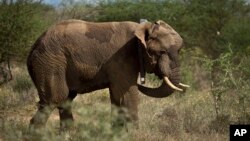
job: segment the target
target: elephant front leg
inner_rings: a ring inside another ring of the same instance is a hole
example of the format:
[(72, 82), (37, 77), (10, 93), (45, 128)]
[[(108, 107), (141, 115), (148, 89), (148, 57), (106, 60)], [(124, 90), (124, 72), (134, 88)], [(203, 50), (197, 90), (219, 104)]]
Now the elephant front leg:
[[(137, 86), (132, 86), (125, 88), (124, 85), (116, 85), (110, 88), (110, 97), (112, 105), (114, 105), (119, 108), (118, 111), (118, 117), (114, 124), (117, 125), (122, 126), (126, 126), (126, 124), (129, 120), (130, 121), (138, 128), (139, 124), (138, 123), (138, 100), (139, 100), (138, 96), (139, 92)], [(112, 106), (112, 111), (114, 111), (114, 106)]]

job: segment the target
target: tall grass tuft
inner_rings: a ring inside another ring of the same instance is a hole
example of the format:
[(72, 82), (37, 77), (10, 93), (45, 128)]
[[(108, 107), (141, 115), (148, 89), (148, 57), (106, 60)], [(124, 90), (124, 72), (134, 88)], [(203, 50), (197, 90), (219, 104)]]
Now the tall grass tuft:
[(24, 92), (28, 93), (28, 92), (31, 88), (33, 85), (33, 84), (29, 76), (25, 74), (21, 73), (22, 74), (17, 75), (14, 81), (13, 88), (14, 92), (22, 93)]
[(32, 90), (33, 86), (34, 88), (33, 83), (30, 78), (28, 74), (23, 72), (18, 73), (15, 77), (14, 82), (12, 82), (11, 87), (12, 85), (13, 92), (15, 92), (18, 96), (19, 99), (21, 103), (26, 104), (28, 102), (34, 102), (35, 100), (35, 93), (33, 88)]

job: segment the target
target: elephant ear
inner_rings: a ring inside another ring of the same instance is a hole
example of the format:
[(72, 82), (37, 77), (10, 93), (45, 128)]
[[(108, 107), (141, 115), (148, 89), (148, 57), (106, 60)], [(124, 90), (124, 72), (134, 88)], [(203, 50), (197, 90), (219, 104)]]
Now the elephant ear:
[(138, 29), (136, 29), (134, 33), (135, 35), (141, 42), (144, 46), (146, 49), (147, 47), (147, 46), (146, 42), (148, 38), (149, 26), (150, 26), (149, 23), (143, 23), (139, 25)]
[(154, 31), (157, 29), (159, 29), (160, 24), (156, 22), (156, 23), (153, 24), (148, 22), (146, 23), (144, 23), (140, 24), (138, 30), (137, 28), (134, 34), (135, 34), (135, 35), (141, 42), (144, 46), (146, 49), (147, 47), (146, 41), (148, 41), (149, 37), (153, 37), (156, 36), (154, 37), (158, 36), (154, 34)]

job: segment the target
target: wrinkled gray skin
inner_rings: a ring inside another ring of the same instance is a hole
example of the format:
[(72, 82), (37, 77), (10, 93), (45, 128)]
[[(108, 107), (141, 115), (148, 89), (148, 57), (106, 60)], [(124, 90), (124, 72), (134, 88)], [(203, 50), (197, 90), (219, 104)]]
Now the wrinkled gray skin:
[(179, 87), (180, 75), (179, 68), (178, 53), (182, 45), (182, 39), (174, 29), (162, 21), (154, 23), (149, 22), (141, 24), (130, 22), (117, 22), (95, 23), (78, 20), (67, 20), (56, 24), (43, 33), (35, 43), (28, 57), (27, 64), (30, 75), (37, 89), (40, 100), (38, 106), (38, 111), (31, 120), (30, 124), (36, 127), (44, 126), (51, 112), (58, 107), (61, 123), (67, 120), (71, 121), (73, 118), (70, 106), (62, 106), (67, 102), (71, 103), (77, 94), (84, 94), (98, 89), (109, 88), (111, 103), (119, 107), (123, 107), (127, 108), (130, 115), (131, 120), (136, 122), (138, 119), (138, 97), (139, 91), (148, 96), (160, 98), (166, 97), (175, 92), (163, 82), (159, 88), (148, 88), (138, 84), (137, 81), (139, 70), (138, 46), (142, 48), (145, 68), (147, 73), (154, 73), (161, 78), (165, 76), (169, 77), (173, 84)]

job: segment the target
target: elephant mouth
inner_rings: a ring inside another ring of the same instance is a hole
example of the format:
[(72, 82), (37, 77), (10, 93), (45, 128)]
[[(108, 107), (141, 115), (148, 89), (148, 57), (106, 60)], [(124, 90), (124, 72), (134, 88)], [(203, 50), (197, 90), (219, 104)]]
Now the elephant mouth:
[(171, 89), (179, 91), (181, 91), (181, 92), (185, 90), (182, 90), (190, 87), (190, 86), (186, 84), (180, 83), (180, 79), (177, 77), (175, 77), (172, 75), (171, 74), (169, 78), (168, 76), (163, 74), (164, 73), (160, 73), (159, 68), (155, 73), (156, 77), (157, 75), (159, 79), (163, 79), (163, 80), (167, 86), (168, 85)]
[(171, 88), (174, 90), (181, 91), (182, 93), (183, 89), (184, 88), (188, 88), (191, 86), (181, 83), (179, 83), (177, 84), (183, 88), (180, 88), (173, 84), (167, 76), (164, 76), (163, 79), (166, 84)]

